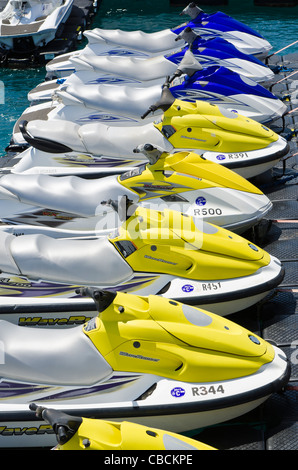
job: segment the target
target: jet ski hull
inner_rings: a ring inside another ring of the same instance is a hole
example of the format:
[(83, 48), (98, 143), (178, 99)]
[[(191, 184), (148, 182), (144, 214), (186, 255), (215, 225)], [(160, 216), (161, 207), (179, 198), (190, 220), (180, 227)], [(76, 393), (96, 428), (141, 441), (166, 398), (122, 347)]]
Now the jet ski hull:
[(266, 148), (255, 151), (232, 153), (205, 152), (204, 157), (212, 161), (223, 164), (225, 167), (234, 171), (241, 176), (247, 179), (252, 178), (258, 175), (262, 174), (271, 169), (289, 152), (290, 146), (283, 137), (279, 136), (277, 141), (270, 144)]
[[(32, 206), (20, 203), (10, 204), (13, 201), (6, 201), (0, 200), (0, 219), (4, 225), (0, 226), (0, 230), (17, 236), (39, 232), (54, 238), (68, 238), (81, 236), (88, 237), (92, 237), (108, 235), (111, 230), (115, 230), (118, 225), (113, 213), (108, 216), (104, 215), (101, 217), (83, 217), (77, 216), (73, 213), (69, 213), (43, 207)], [(272, 207), (271, 201), (267, 201), (264, 195), (264, 204), (257, 209), (254, 213), (241, 214), (234, 213), (230, 211), (229, 215), (225, 215), (225, 210), (218, 207), (217, 210), (222, 216), (216, 216), (216, 208), (211, 207), (207, 209), (202, 209), (195, 205), (187, 205), (188, 209), (184, 213), (198, 218), (199, 221), (205, 221), (219, 226), (238, 234), (242, 234), (258, 224), (268, 213)], [(156, 204), (150, 203), (150, 208), (157, 210), (164, 205), (164, 201), (160, 200)], [(181, 209), (174, 202), (173, 205), (167, 204), (168, 207), (177, 210)], [(51, 227), (51, 224), (57, 225), (57, 228)], [(147, 207), (148, 203), (139, 205)], [(2, 211), (2, 203), (3, 203), (4, 214)], [(208, 215), (200, 215), (202, 213)], [(8, 212), (10, 207), (11, 212)]]
[[(260, 269), (254, 274), (250, 276), (222, 280), (220, 279), (196, 281), (155, 273), (136, 273), (133, 278), (123, 284), (112, 287), (103, 286), (106, 290), (128, 292), (132, 294), (143, 295), (157, 294), (163, 297), (199, 307), (219, 315), (224, 316), (247, 309), (265, 298), (282, 282), (284, 275), (284, 269), (279, 260), (272, 256), (269, 265)], [(73, 285), (42, 281), (33, 281), (23, 276), (17, 276), (2, 272), (0, 279), (0, 293), (1, 297), (0, 314), (0, 320), (8, 320), (12, 323), (22, 325), (41, 326), (50, 325), (61, 328), (67, 327), (82, 323), (98, 314), (93, 300), (82, 298), (77, 292), (79, 285)]]
[(272, 362), (266, 364), (256, 373), (245, 377), (218, 382), (202, 383), (186, 383), (147, 374), (115, 372), (105, 381), (92, 387), (67, 387), (24, 383), (2, 379), (0, 390), (0, 447), (28, 447), (51, 446), (56, 445), (56, 438), (50, 426), (33, 416), (29, 409), (29, 403), (33, 402), (39, 405), (59, 410), (74, 415), (114, 421), (125, 420), (148, 426), (161, 428), (174, 432), (184, 432), (224, 422), (242, 415), (252, 410), (267, 400), (270, 395), (281, 390), (288, 381), (290, 373), (289, 363), (281, 350), (275, 348), (275, 356)]

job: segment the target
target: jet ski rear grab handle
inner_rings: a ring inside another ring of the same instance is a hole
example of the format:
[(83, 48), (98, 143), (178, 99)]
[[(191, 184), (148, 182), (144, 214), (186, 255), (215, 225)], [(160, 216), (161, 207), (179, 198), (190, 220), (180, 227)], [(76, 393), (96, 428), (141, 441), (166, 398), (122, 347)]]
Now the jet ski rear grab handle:
[(82, 423), (82, 418), (75, 416), (71, 416), (63, 412), (57, 410), (36, 405), (35, 403), (29, 403), (29, 409), (35, 412), (37, 418), (42, 418), (52, 426), (57, 438), (59, 444), (62, 445), (68, 441), (75, 433), (78, 429)]
[(52, 152), (57, 153), (63, 153), (72, 152), (71, 148), (65, 145), (45, 138), (32, 136), (27, 129), (28, 121), (22, 120), (19, 124), (19, 128), (25, 141), (30, 145), (41, 151), (45, 151), (45, 147), (50, 148)]
[[(107, 309), (114, 300), (117, 295), (117, 292), (109, 291), (96, 288), (88, 287), (84, 287), (82, 288), (78, 288), (75, 292), (83, 297), (87, 297), (92, 298), (96, 306), (96, 310), (100, 313)], [(121, 314), (124, 310), (124, 306), (122, 311), (120, 306), (119, 311)]]

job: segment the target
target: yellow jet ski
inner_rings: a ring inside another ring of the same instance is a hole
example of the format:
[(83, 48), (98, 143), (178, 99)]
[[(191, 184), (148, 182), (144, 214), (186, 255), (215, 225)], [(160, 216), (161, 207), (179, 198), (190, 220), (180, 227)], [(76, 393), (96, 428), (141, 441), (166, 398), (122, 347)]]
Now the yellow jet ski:
[(247, 178), (261, 174), (271, 168), (284, 156), (289, 152), (289, 145), (287, 140), (262, 124), (253, 120), (204, 101), (188, 102), (175, 99), (168, 88), (164, 88), (161, 99), (147, 110), (143, 116), (160, 109), (164, 112), (159, 120), (136, 126), (125, 126), (108, 125), (96, 122), (80, 125), (69, 120), (33, 120), (29, 122), (24, 119), (18, 125), (24, 139), (31, 147), (18, 155), (3, 171), (17, 173), (43, 173), (61, 175), (70, 174), (103, 175), (119, 173), (143, 163), (146, 157), (141, 158), (134, 153), (134, 149), (139, 145), (150, 143), (170, 153), (181, 151), (193, 151), (207, 159), (220, 164)]
[(242, 233), (258, 224), (268, 213), (272, 207), (271, 201), (255, 186), (239, 175), (225, 167), (207, 160), (193, 152), (181, 152), (170, 154), (148, 144), (136, 148), (136, 153), (144, 153), (149, 160), (148, 164), (122, 174), (108, 176), (101, 178), (87, 179), (77, 176), (56, 177), (51, 175), (23, 175), (13, 174), (3, 175), (0, 179), (0, 219), (2, 223), (0, 230), (16, 235), (30, 233), (35, 231), (55, 237), (97, 236), (108, 233), (118, 227), (120, 222), (114, 210), (102, 204), (105, 200), (112, 199), (118, 201), (125, 195), (132, 202), (150, 209), (159, 210), (166, 208), (179, 211), (204, 221), (218, 225), (237, 233)]
[(167, 431), (150, 427), (127, 421), (118, 422), (103, 420), (99, 420), (69, 415), (63, 412), (38, 406), (33, 403), (28, 406), (33, 411), (35, 411), (37, 417), (42, 419), (51, 425), (56, 435), (58, 443), (53, 450), (119, 450), (181, 450), (185, 451), (208, 450), (216, 450), (215, 448), (185, 436)]
[(219, 314), (226, 315), (246, 308), (261, 300), (283, 280), (284, 268), (279, 260), (262, 249), (239, 235), (222, 228), (172, 210), (154, 211), (142, 207), (110, 201), (123, 222), (115, 231), (103, 237), (55, 238), (38, 233), (38, 226), (31, 235), (16, 236), (0, 231), (0, 257), (2, 305), (7, 304), (5, 297), (14, 296), (11, 300), (15, 308), (20, 301), (32, 302), (35, 297), (43, 297), (49, 309), (54, 296), (75, 298), (77, 286), (87, 286), (135, 293), (141, 295), (158, 294), (162, 296), (202, 307)]
[(281, 350), (248, 330), (223, 317), (215, 315), (207, 311), (157, 296), (140, 296), (129, 294), (87, 290), (86, 295), (93, 295), (99, 314), (82, 326), (60, 330), (52, 328), (25, 328), (6, 321), (0, 321), (0, 342), (5, 352), (5, 360), (0, 366), (0, 447), (34, 447), (55, 445), (56, 440), (53, 429), (29, 410), (30, 403), (84, 418), (92, 418), (118, 422), (123, 420), (176, 433), (186, 432), (230, 420), (254, 409), (266, 400), (271, 394), (282, 390), (288, 382), (290, 373), (290, 363)]

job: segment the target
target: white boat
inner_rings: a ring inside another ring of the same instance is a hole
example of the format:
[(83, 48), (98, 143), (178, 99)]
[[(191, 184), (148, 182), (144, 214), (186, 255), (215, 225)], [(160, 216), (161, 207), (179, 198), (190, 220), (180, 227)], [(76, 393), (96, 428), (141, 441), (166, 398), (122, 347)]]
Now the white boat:
[(19, 0), (9, 0), (6, 6), (0, 15), (0, 46), (3, 51), (8, 51), (13, 50), (25, 52), (30, 51), (47, 44), (55, 38), (59, 26), (67, 20), (71, 12), (73, 5), (73, 0), (29, 0), (25, 1)]

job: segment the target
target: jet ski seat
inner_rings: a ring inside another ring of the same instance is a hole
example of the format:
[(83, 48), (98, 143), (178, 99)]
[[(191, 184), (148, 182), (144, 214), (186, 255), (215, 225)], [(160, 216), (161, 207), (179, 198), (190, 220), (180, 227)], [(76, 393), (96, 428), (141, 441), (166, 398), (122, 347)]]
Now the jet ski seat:
[[(135, 88), (128, 86), (121, 86), (110, 84), (101, 84), (99, 85), (72, 85), (64, 87), (56, 91), (56, 95), (60, 97), (63, 103), (67, 105), (70, 96), (78, 100), (78, 106), (84, 106), (93, 110), (107, 111), (109, 113), (123, 114), (128, 117), (139, 118), (149, 106), (161, 96), (161, 86), (157, 85), (148, 87)], [(67, 101), (64, 103), (64, 95)]]
[(112, 369), (80, 327), (58, 330), (24, 328), (4, 320), (0, 320), (0, 343), (3, 349), (2, 359), (0, 353), (0, 376), (10, 379), (35, 383), (41, 383), (53, 385), (58, 384), (69, 386), (75, 385), (90, 386), (107, 377), (112, 373)]
[[(129, 127), (108, 126), (101, 123), (95, 123), (85, 124), (81, 126), (69, 121), (51, 121), (35, 120), (21, 126), (23, 136), (28, 143), (41, 151), (53, 153), (63, 153), (71, 151), (89, 153), (96, 155), (122, 156), (128, 153), (133, 155), (132, 151), (141, 142), (147, 142), (154, 141), (156, 145), (168, 152), (172, 151), (173, 147), (157, 128), (155, 128), (152, 122), (138, 127), (133, 126)], [(139, 159), (138, 154), (134, 158)], [(59, 145), (62, 147), (59, 152)]]
[(121, 256), (107, 238), (81, 239), (56, 239), (40, 234), (16, 237), (7, 233), (0, 232), (0, 255), (3, 272), (20, 275), (25, 274), (30, 279), (44, 279), (44, 273), (47, 273), (47, 281), (53, 281), (57, 283), (64, 283), (78, 285), (101, 286), (115, 286), (132, 278), (133, 272), (131, 268)]
[(89, 44), (92, 44), (92, 39), (96, 43), (101, 40), (107, 43), (114, 44), (119, 47), (119, 46), (132, 49), (133, 50), (140, 50), (149, 53), (157, 54), (158, 53), (163, 54), (165, 50), (179, 49), (181, 47), (186, 44), (184, 40), (174, 41), (178, 36), (169, 29), (167, 29), (151, 33), (146, 33), (140, 30), (130, 31), (125, 31), (118, 29), (112, 29), (110, 30), (106, 29), (96, 28), (91, 32), (87, 31), (83, 34), (87, 37)]
[(124, 77), (143, 82), (151, 81), (174, 74), (176, 70), (190, 75), (203, 68), (190, 49), (186, 50), (183, 58), (178, 66), (175, 62), (170, 60), (171, 56), (167, 57), (162, 55), (146, 59), (142, 59), (133, 57), (111, 56), (101, 56), (94, 55), (86, 56), (82, 55), (78, 57), (75, 56), (69, 60), (74, 64), (77, 72), (81, 70), (90, 70), (107, 74), (115, 75), (115, 77)]
[(169, 60), (165, 60), (164, 56), (157, 56), (147, 60), (132, 57), (112, 56), (86, 56), (82, 55), (78, 57), (72, 57), (70, 60), (71, 63), (75, 64), (76, 72), (86, 69), (107, 74), (115, 75), (115, 77), (126, 77), (134, 79), (136, 82), (139, 81), (144, 82), (154, 80), (160, 77), (164, 77), (175, 72), (177, 65)]
[(102, 207), (101, 203), (106, 200), (108, 193), (110, 199), (115, 200), (119, 198), (119, 188), (121, 191), (121, 195), (125, 195), (131, 199), (135, 194), (124, 187), (119, 187), (116, 176), (110, 176), (103, 179), (99, 182), (98, 179), (90, 180), (74, 176), (66, 176), (58, 179), (50, 175), (36, 174), (31, 175), (7, 174), (0, 178), (0, 194), (7, 198), (17, 200), (24, 203), (75, 214), (82, 217), (91, 217), (99, 214), (107, 209)]

